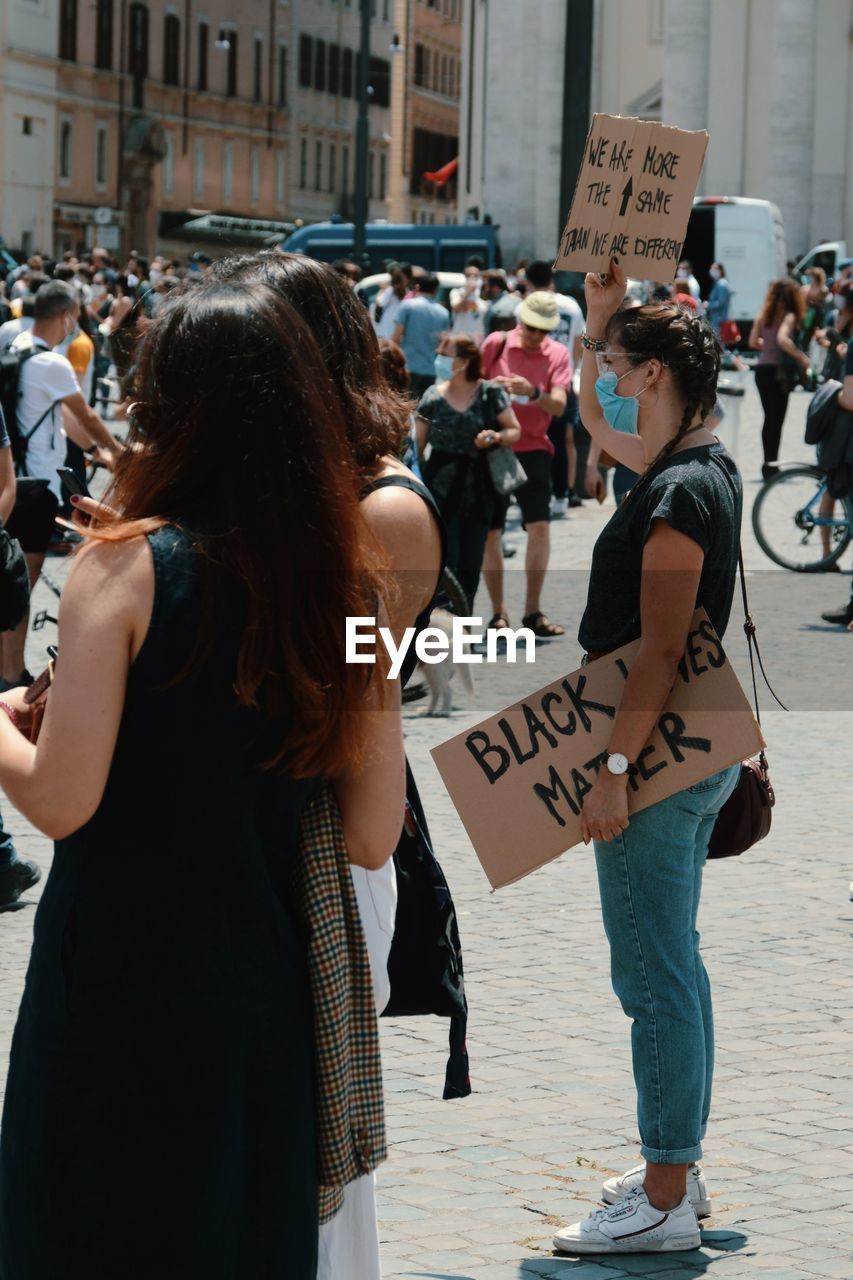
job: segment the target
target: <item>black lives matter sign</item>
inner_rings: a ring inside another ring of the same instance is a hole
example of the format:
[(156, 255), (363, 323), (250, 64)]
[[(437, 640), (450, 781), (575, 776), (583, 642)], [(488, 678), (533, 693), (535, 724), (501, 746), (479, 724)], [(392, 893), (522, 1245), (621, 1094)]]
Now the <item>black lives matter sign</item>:
[[(492, 886), (498, 888), (524, 876), (581, 842), (582, 805), (607, 757), (609, 743), (625, 683), (640, 645), (637, 641), (566, 676), (432, 750), (433, 758)], [(641, 810), (759, 751), (764, 745), (754, 714), (704, 610), (696, 610), (673, 690), (629, 778), (629, 813)]]
[(652, 122), (595, 114), (586, 140), (584, 157), (555, 267), (566, 270), (606, 272), (614, 255), (629, 276), (666, 282), (673, 279), (682, 253), (683, 242), (708, 143), (707, 132), (691, 132)]

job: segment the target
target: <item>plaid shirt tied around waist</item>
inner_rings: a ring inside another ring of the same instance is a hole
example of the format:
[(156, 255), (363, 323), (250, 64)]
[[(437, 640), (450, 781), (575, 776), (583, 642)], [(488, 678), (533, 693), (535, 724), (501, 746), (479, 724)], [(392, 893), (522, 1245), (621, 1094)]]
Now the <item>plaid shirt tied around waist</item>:
[(320, 1214), (321, 1224), (330, 1221), (342, 1204), (344, 1186), (376, 1168), (387, 1156), (379, 1037), (370, 966), (352, 879), (340, 813), (331, 784), (327, 782), (304, 812), (299, 826), (298, 851), (290, 877), (295, 909), (307, 936), (307, 953), (313, 1013), (315, 1069), (315, 1098)]

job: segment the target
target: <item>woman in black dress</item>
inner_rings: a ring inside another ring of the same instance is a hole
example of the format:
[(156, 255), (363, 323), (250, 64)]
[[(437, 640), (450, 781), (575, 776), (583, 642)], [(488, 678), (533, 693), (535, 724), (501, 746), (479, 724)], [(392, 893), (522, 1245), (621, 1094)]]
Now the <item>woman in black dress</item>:
[(436, 358), (437, 382), (424, 393), (418, 405), (417, 442), (421, 459), (429, 442), (431, 455), (422, 464), (423, 478), (435, 499), (447, 530), (448, 564), (466, 594), (471, 609), (476, 594), (496, 495), (488, 463), (487, 450), (499, 447), (509, 448), (520, 437), (521, 429), (505, 388), (483, 378), (480, 348), (472, 336), (450, 334), (443, 337)]
[(37, 748), (24, 737), (29, 713), (19, 690), (5, 695), (0, 721), (0, 782), (18, 808), (58, 844), (36, 921), (34, 946), (12, 1050), (0, 1147), (0, 1277), (4, 1280), (188, 1280), (311, 1280), (316, 1270), (318, 1221), (312, 1109), (312, 1051), (304, 960), (283, 890), (301, 813), (324, 775), (334, 779), (351, 859), (369, 867), (383, 865), (397, 844), (403, 808), (404, 770), (398, 690), (380, 679), (381, 667), (346, 666), (344, 617), (372, 612), (384, 596), (376, 549), (358, 504), (360, 476), (347, 460), (344, 415), (313, 333), (290, 305), (263, 284), (238, 286), (210, 279), (177, 299), (152, 325), (141, 352), (134, 431), (145, 446), (122, 466), (107, 501), (121, 515), (102, 524), (72, 570), (62, 601), (59, 662)]

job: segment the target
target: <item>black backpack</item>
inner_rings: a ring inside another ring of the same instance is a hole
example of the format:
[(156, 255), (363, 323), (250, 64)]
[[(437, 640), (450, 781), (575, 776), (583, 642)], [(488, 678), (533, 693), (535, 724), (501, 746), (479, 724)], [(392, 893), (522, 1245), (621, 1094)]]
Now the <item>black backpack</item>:
[(38, 353), (40, 348), (32, 347), (16, 351), (8, 350), (0, 356), (0, 402), (10, 439), (16, 474), (26, 476), (26, 455), (29, 441), (56, 406), (52, 404), (25, 435), (20, 431), (18, 419), (18, 408), (21, 395), (20, 378), (21, 368), (27, 360)]
[(813, 395), (806, 413), (805, 443), (813, 445), (819, 444), (831, 431), (838, 413), (838, 397), (842, 388), (842, 382), (830, 378)]

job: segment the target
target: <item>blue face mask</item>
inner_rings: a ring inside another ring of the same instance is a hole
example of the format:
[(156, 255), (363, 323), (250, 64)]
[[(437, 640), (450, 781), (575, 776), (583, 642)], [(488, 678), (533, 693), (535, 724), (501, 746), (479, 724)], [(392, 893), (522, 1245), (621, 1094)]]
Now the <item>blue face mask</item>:
[[(595, 384), (596, 395), (606, 421), (615, 430), (628, 434), (638, 434), (638, 427), (639, 397), (643, 392), (630, 396), (619, 396), (616, 388), (621, 378), (611, 371), (599, 376)], [(631, 369), (621, 377), (627, 376), (635, 370)]]
[(440, 381), (448, 381), (452, 378), (454, 370), (453, 371), (454, 358), (447, 355), (440, 354), (435, 356), (434, 365), (436, 379)]

